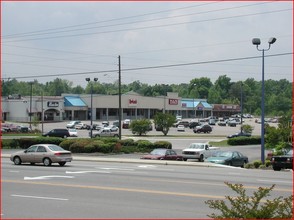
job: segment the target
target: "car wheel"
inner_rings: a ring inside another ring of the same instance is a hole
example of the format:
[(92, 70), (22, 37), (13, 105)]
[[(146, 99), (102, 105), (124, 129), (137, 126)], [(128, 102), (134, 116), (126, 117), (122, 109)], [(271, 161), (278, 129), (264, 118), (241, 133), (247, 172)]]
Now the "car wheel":
[(67, 163), (65, 162), (59, 162), (60, 167), (61, 166), (63, 166)]
[(204, 162), (204, 156), (202, 155), (200, 155), (199, 161), (202, 162)]
[(50, 159), (51, 158), (44, 158), (43, 160), (43, 164), (46, 166), (50, 166), (52, 162)]
[(187, 161), (187, 159), (185, 158), (183, 158), (183, 161)]
[(118, 137), (120, 136), (116, 134), (115, 136), (114, 134), (114, 137)]
[(278, 167), (273, 166), (273, 170), (276, 171), (280, 171), (281, 169), (282, 168)]
[(21, 157), (15, 156), (17, 157), (14, 157), (13, 161), (15, 165), (20, 165), (22, 162), (20, 158)]
[(67, 138), (67, 135), (64, 135), (63, 138)]

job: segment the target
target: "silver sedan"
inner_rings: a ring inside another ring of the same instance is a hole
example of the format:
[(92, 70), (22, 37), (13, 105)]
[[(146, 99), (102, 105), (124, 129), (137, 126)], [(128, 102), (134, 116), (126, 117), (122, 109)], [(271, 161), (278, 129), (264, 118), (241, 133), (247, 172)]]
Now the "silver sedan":
[(10, 160), (14, 162), (15, 165), (19, 165), (23, 163), (29, 163), (33, 164), (38, 163), (42, 163), (46, 166), (50, 166), (53, 163), (59, 163), (60, 166), (64, 166), (67, 162), (71, 162), (72, 160), (72, 155), (70, 151), (65, 150), (61, 147), (57, 145), (51, 144), (38, 144), (30, 146), (28, 149), (21, 151), (16, 152), (12, 154), (11, 153)]

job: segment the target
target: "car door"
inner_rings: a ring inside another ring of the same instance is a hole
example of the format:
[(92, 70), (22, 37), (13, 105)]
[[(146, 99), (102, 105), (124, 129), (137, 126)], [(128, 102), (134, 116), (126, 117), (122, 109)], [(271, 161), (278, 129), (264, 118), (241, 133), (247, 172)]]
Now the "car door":
[(242, 166), (244, 162), (243, 160), (237, 152), (233, 152), (232, 159), (232, 165), (235, 166)]
[(35, 163), (41, 163), (43, 162), (43, 158), (46, 157), (47, 151), (45, 147), (43, 146), (38, 146), (38, 147), (34, 155), (35, 155), (34, 160)]
[(34, 163), (35, 159), (34, 159), (36, 151), (38, 146), (36, 145), (34, 145), (28, 148), (28, 149), (24, 151), (24, 153), (21, 157), (22, 162), (25, 163), (27, 162)]

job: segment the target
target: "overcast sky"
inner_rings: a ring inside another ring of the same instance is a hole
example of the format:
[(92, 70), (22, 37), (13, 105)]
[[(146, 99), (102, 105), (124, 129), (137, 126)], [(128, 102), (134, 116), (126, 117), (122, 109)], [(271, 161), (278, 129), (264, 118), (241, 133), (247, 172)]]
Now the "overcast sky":
[(172, 84), (189, 83), (192, 78), (209, 77), (213, 83), (221, 75), (227, 75), (233, 81), (245, 80), (253, 77), (256, 81), (261, 81), (262, 54), (252, 43), (252, 38), (256, 37), (261, 39), (260, 49), (268, 49), (268, 38), (274, 37), (278, 39), (264, 55), (271, 57), (265, 57), (265, 79), (286, 79), (293, 82), (292, 66), (293, 54), (293, 7), (291, 2), (259, 2), (255, 1), (237, 2), (203, 2), (199, 1), (193, 2), (77, 2), (2, 2), (2, 79), (15, 78), (19, 81), (30, 81), (35, 79), (42, 83), (58, 78), (70, 80), (75, 85), (86, 85), (85, 77), (98, 78), (100, 82), (112, 83), (118, 80), (118, 56), (121, 55), (122, 83), (127, 84), (137, 80), (143, 83), (154, 84)]

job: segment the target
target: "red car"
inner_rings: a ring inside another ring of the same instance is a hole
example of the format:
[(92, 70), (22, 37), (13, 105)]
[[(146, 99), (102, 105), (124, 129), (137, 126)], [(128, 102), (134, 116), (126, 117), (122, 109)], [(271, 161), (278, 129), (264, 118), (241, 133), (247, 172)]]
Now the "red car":
[(157, 148), (159, 149), (154, 149), (151, 153), (140, 158), (143, 159), (160, 160), (173, 160), (182, 161), (183, 159), (184, 158), (180, 155), (177, 155), (177, 154), (174, 150), (161, 148)]

